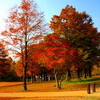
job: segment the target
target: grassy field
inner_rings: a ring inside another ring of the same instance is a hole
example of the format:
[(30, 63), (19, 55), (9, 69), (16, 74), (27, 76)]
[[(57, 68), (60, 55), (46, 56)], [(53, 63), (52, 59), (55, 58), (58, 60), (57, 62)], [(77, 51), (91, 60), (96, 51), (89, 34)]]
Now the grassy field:
[(0, 87), (9, 86), (14, 86), (23, 84), (23, 82), (0, 82)]
[(50, 98), (24, 98), (14, 99), (17, 100), (100, 100), (100, 98), (96, 97), (52, 97)]
[(100, 82), (100, 77), (95, 77), (91, 78), (86, 78), (88, 79), (83, 78), (80, 80), (74, 79), (71, 81), (67, 82), (63, 82), (63, 84), (79, 84), (83, 83), (81, 84), (85, 83), (89, 83), (90, 82), (91, 83), (96, 82)]
[[(37, 83), (28, 84), (28, 91), (26, 92), (52, 92), (56, 91), (54, 92), (68, 91), (72, 91), (76, 90), (77, 91), (82, 90), (86, 90), (87, 84), (89, 83), (93, 84), (95, 81), (96, 85), (96, 89), (100, 89), (100, 77), (95, 77), (86, 79), (79, 80), (73, 79), (72, 81), (68, 82), (63, 82), (62, 85), (62, 89), (60, 90), (56, 89), (55, 85), (55, 81), (43, 82), (35, 82)], [(98, 97), (52, 97), (36, 98), (19, 98), (14, 97), (10, 98), (12, 97), (7, 98), (9, 97), (3, 98), (5, 97), (0, 97), (0, 100), (100, 100), (100, 98)], [(23, 87), (22, 82), (0, 82), (0, 93), (10, 93), (15, 92), (13, 93), (18, 92), (25, 92), (27, 91), (23, 91)]]
[(100, 100), (100, 98), (96, 97), (52, 97), (38, 98), (15, 98), (17, 97), (13, 98), (6, 98), (2, 97), (1, 99), (0, 97), (0, 100)]
[[(88, 82), (89, 83), (91, 83), (91, 85), (95, 82), (96, 83), (96, 87), (99, 88), (100, 88), (100, 77), (94, 77), (92, 78), (85, 79), (79, 80), (75, 79), (69, 82), (63, 82), (62, 85), (62, 89), (60, 90), (56, 89), (55, 85), (55, 81), (43, 82), (37, 82), (32, 84), (28, 84), (28, 91), (31, 92), (31, 91), (34, 92), (32, 91), (41, 92), (46, 92), (61, 91), (67, 91), (71, 90), (69, 91), (80, 90), (86, 90)], [(23, 92), (23, 87), (22, 82), (0, 82), (0, 92)]]

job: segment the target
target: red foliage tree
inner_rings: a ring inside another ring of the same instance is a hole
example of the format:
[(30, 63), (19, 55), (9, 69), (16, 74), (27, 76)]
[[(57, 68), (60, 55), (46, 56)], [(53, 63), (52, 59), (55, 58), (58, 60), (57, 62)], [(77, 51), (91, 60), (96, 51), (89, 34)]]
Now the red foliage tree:
[(57, 88), (61, 89), (61, 82), (66, 78), (63, 78), (64, 74), (67, 71), (65, 70), (71, 66), (67, 66), (66, 67), (67, 63), (71, 63), (71, 65), (74, 64), (75, 66), (75, 61), (78, 57), (79, 59), (79, 56), (77, 52), (78, 51), (73, 48), (69, 46), (71, 46), (71, 45), (69, 41), (63, 41), (60, 36), (53, 34), (51, 34), (47, 36), (46, 37), (44, 41), (42, 49), (39, 54), (39, 61), (42, 61), (45, 65), (46, 66), (50, 69), (53, 69), (55, 74), (56, 84)]
[(14, 51), (16, 53), (17, 53), (20, 58), (21, 58), (22, 62), (23, 70), (23, 74), (24, 90), (27, 90), (26, 77), (27, 68), (29, 52), (28, 51), (28, 46), (33, 43), (36, 43), (40, 41), (44, 32), (44, 31), (43, 27), (44, 29), (43, 17), (43, 13), (37, 11), (37, 7), (36, 3), (32, 0), (21, 0), (21, 2), (20, 6), (17, 6), (10, 10), (10, 12), (7, 22), (7, 30), (1, 33), (5, 36), (5, 38), (6, 36), (8, 41), (6, 41), (7, 45), (11, 44), (11, 48), (10, 49)]
[(3, 44), (1, 42), (0, 44), (0, 78), (8, 76), (10, 72), (11, 67), (10, 64), (8, 57), (8, 53)]
[[(76, 11), (76, 9), (72, 6), (67, 5), (64, 9), (62, 9), (59, 15), (54, 15), (52, 18), (50, 25), (50, 27), (53, 31), (53, 33), (58, 34), (63, 38), (63, 39), (68, 40), (71, 42), (71, 46), (74, 48), (77, 48), (82, 58), (85, 65), (89, 67), (90, 68), (87, 68), (89, 71), (88, 75), (91, 77), (91, 68), (93, 64), (94, 60), (96, 60), (97, 59), (99, 55), (96, 53), (97, 51), (98, 53), (97, 47), (99, 50), (99, 46), (100, 34), (98, 34), (97, 30), (98, 29), (93, 26), (92, 18), (85, 12), (80, 12)], [(86, 55), (90, 55), (85, 59), (84, 58), (85, 54)], [(94, 51), (96, 51), (95, 54)], [(91, 55), (96, 55), (94, 56)], [(84, 66), (83, 69), (84, 71)], [(79, 70), (78, 73), (80, 72)]]

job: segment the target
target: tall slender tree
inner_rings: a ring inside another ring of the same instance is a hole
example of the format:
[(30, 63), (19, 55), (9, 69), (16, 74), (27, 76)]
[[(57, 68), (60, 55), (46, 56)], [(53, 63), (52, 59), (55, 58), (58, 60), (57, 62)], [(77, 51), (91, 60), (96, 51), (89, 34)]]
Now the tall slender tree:
[(27, 68), (28, 62), (27, 64), (28, 57), (30, 53), (28, 51), (28, 46), (33, 43), (38, 43), (41, 39), (44, 32), (43, 28), (44, 28), (45, 24), (44, 26), (43, 14), (42, 12), (38, 12), (37, 8), (37, 4), (32, 0), (21, 0), (21, 4), (18, 6), (13, 7), (10, 11), (9, 16), (6, 22), (7, 24), (7, 30), (3, 32), (2, 31), (2, 35), (6, 36), (7, 38), (5, 42), (9, 45), (10, 43), (11, 47), (10, 49), (14, 51), (20, 58), (21, 56), (23, 68), (23, 74), (24, 90), (27, 90), (26, 76)]

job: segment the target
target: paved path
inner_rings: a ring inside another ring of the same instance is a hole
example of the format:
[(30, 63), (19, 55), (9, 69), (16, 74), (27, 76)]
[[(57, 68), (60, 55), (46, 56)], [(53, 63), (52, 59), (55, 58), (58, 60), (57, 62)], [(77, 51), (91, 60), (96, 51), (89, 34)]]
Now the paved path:
[(100, 97), (100, 91), (94, 92), (96, 93), (87, 94), (87, 92), (85, 91), (68, 91), (66, 92), (26, 92), (12, 93), (0, 93), (0, 97), (50, 97), (63, 96), (95, 96)]

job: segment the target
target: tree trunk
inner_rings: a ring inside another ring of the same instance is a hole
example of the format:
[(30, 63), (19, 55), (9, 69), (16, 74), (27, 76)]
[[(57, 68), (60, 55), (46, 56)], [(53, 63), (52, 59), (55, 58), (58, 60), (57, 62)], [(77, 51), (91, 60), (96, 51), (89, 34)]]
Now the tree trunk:
[(61, 89), (61, 84), (59, 80), (58, 79), (57, 73), (55, 68), (54, 70), (54, 72), (56, 83), (56, 88)]
[(88, 69), (84, 68), (84, 78), (87, 78), (87, 70)]
[(70, 81), (71, 79), (71, 74), (70, 69), (67, 69), (66, 76), (66, 81)]
[(25, 60), (24, 71), (23, 75), (24, 73), (23, 77), (24, 79), (23, 80), (24, 86), (24, 90), (27, 91), (27, 79), (26, 81), (27, 76), (27, 72), (28, 62), (27, 63), (28, 57), (27, 44), (27, 32), (26, 31), (28, 30), (25, 30)]
[(31, 77), (31, 83), (33, 83), (33, 74)]
[(27, 66), (25, 64), (23, 71), (23, 84), (24, 90), (27, 90), (27, 79), (26, 70)]
[(56, 88), (61, 89), (61, 85), (59, 80), (58, 79), (56, 74), (55, 74), (56, 86)]
[(80, 68), (78, 68), (77, 73), (77, 77), (80, 81), (81, 77), (81, 73), (80, 75), (81, 71)]
[(46, 75), (44, 73), (43, 77), (43, 81), (46, 81)]
[(89, 65), (88, 69), (88, 73), (89, 77), (92, 77), (91, 70), (91, 65)]
[(36, 82), (36, 77), (32, 75), (31, 78), (31, 83)]
[(63, 82), (59, 81), (59, 89), (61, 89), (61, 83)]

